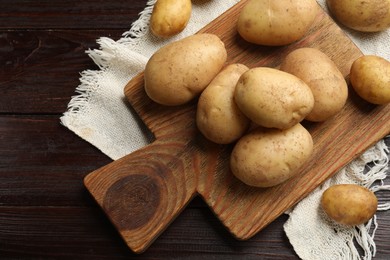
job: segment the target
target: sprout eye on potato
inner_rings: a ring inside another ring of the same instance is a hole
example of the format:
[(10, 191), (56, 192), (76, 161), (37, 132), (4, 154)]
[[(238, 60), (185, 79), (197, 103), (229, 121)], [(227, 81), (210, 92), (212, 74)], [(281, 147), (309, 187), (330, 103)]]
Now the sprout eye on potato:
[(319, 10), (318, 3), (314, 0), (301, 0), (297, 1), (283, 0), (274, 1), (264, 0), (249, 0), (243, 8), (240, 13), (237, 24), (237, 29), (242, 38), (249, 42), (260, 45), (275, 46), (287, 45), (302, 38), (311, 26)]
[(377, 209), (378, 202), (374, 193), (366, 188), (355, 184), (340, 184), (329, 187), (323, 194), (321, 198), (321, 206), (327, 215), (332, 219), (338, 223), (351, 226), (365, 223), (374, 215)]

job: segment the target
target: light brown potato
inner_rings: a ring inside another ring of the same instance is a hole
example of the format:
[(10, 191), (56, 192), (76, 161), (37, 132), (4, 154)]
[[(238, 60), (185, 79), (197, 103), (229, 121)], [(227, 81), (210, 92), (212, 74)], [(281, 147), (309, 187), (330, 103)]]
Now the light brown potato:
[(284, 129), (288, 128), (302, 121), (310, 112), (314, 105), (314, 98), (310, 89), (302, 80), (291, 74), (276, 69), (263, 67), (257, 67), (249, 70), (241, 76), (237, 84), (234, 95), (235, 102), (243, 113), (256, 124), (264, 127)]
[(299, 48), (289, 53), (283, 61), (280, 67), (281, 70), (292, 74), (303, 80), (310, 88), (313, 94), (315, 100), (313, 110), (304, 118), (307, 120), (316, 122), (325, 121), (339, 112), (344, 106), (348, 97), (348, 87), (346, 81), (334, 62), (324, 53), (318, 49), (310, 48)]
[(340, 184), (329, 187), (323, 194), (321, 200), (321, 205), (326, 214), (332, 219), (338, 223), (352, 226), (362, 224), (368, 221), (376, 212), (378, 203), (377, 198), (373, 192), (361, 186), (354, 184)]
[(264, 128), (258, 128), (240, 138), (232, 150), (230, 161), (231, 172), (240, 180), (250, 186), (261, 187), (271, 187), (279, 184), (289, 179), (298, 173), (299, 168), (308, 161), (312, 154), (313, 150), (313, 141), (309, 132), (299, 123), (289, 129), (283, 130)]
[(156, 36), (161, 37), (169, 37), (177, 34), (184, 30), (187, 25), (189, 21), (191, 16), (192, 6), (191, 0), (157, 0), (153, 8), (150, 20), (150, 29), (152, 33)]
[(223, 67), (227, 57), (227, 53), (224, 44), (215, 34), (196, 34), (168, 44), (156, 51), (151, 57), (147, 63), (144, 72), (144, 85), (146, 93), (151, 99), (160, 104), (170, 106), (181, 105), (188, 102), (200, 94)]
[(335, 19), (345, 26), (358, 31), (367, 32), (375, 32), (384, 30), (390, 27), (390, 0), (372, 0), (368, 1), (354, 0), (327, 0), (327, 5), (329, 9), (331, 14), (335, 17)]
[(302, 38), (311, 26), (319, 10), (319, 6), (315, 0), (302, 0), (298, 1), (282, 0), (275, 1), (263, 0), (249, 0), (240, 12), (237, 24), (237, 29), (242, 38), (249, 42), (260, 45), (275, 46), (287, 45)]
[(208, 139), (219, 144), (227, 144), (235, 141), (242, 136), (249, 127), (250, 121), (239, 109), (233, 99), (235, 87), (240, 76), (249, 69), (249, 68), (242, 64), (231, 64), (222, 70), (211, 82), (201, 94), (198, 101), (196, 117), (196, 124), (201, 133)]
[(371, 55), (367, 55), (361, 57), (354, 61), (351, 67), (350, 76), (350, 81), (352, 86), (359, 96), (371, 103), (379, 105), (382, 105), (390, 103), (390, 62), (383, 58), (378, 56)]

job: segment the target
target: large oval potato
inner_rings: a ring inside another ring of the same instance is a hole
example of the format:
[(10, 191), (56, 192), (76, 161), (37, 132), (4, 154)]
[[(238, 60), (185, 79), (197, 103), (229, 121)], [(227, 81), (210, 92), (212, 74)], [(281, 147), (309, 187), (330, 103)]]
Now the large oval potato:
[(256, 124), (264, 127), (284, 129), (288, 128), (302, 121), (310, 112), (314, 105), (314, 97), (309, 87), (299, 78), (291, 74), (276, 69), (263, 67), (257, 67), (249, 70), (241, 76), (237, 84), (234, 95), (235, 102), (243, 113)]
[(308, 120), (316, 122), (324, 121), (338, 113), (344, 106), (348, 97), (348, 86), (342, 74), (333, 61), (324, 53), (318, 49), (310, 48), (299, 48), (289, 53), (282, 62), (280, 69), (284, 71), (292, 74), (303, 80), (310, 88), (313, 94), (315, 100), (313, 110), (304, 118)]
[(150, 29), (153, 34), (160, 37), (169, 37), (177, 34), (184, 30), (188, 23), (191, 16), (192, 6), (191, 0), (157, 0), (153, 8), (150, 20)]
[(367, 32), (375, 32), (384, 30), (390, 27), (390, 0), (372, 0), (368, 1), (354, 0), (327, 0), (327, 5), (331, 13), (335, 18), (338, 21), (342, 24), (350, 28), (358, 31)]
[(367, 101), (374, 104), (381, 105), (390, 103), (390, 62), (383, 58), (378, 56), (372, 55), (366, 55), (359, 58), (354, 61), (351, 67), (350, 74), (350, 81), (353, 88), (357, 93), (361, 97)]
[(312, 154), (313, 150), (313, 141), (310, 133), (300, 124), (297, 124), (292, 127), (284, 130), (264, 128), (258, 128), (240, 138), (232, 150), (230, 161), (231, 172), (240, 180), (248, 185), (258, 187), (269, 187), (277, 185), (283, 182), (297, 174), (300, 167), (308, 161)]
[(378, 202), (374, 193), (366, 188), (355, 184), (340, 184), (332, 186), (325, 190), (321, 199), (321, 205), (326, 214), (332, 219), (338, 223), (346, 225), (358, 225), (366, 222), (376, 213)]
[(201, 133), (208, 139), (219, 144), (228, 144), (240, 138), (249, 127), (250, 121), (239, 109), (236, 104), (233, 97), (236, 84), (240, 76), (249, 69), (247, 66), (240, 64), (231, 64), (225, 68), (215, 77), (201, 94), (198, 101), (196, 117), (196, 124)]
[(204, 33), (202, 34), (196, 34), (168, 44), (156, 51), (147, 62), (144, 72), (144, 85), (146, 93), (151, 99), (160, 104), (171, 106), (184, 104), (200, 94), (223, 67), (227, 57), (227, 53), (223, 42), (216, 35)]
[(298, 1), (282, 0), (275, 1), (263, 0), (249, 0), (240, 12), (237, 24), (237, 29), (242, 38), (251, 43), (270, 46), (277, 46), (286, 45), (301, 39), (311, 26), (319, 10), (319, 6), (315, 0), (302, 0)]

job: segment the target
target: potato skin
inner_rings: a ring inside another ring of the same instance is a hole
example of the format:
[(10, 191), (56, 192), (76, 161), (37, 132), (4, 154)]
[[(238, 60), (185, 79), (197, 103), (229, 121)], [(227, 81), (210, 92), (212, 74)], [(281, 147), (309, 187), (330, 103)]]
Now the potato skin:
[(191, 0), (158, 0), (155, 4), (151, 15), (150, 22), (150, 29), (152, 33), (156, 36), (165, 38), (170, 37), (179, 33), (184, 30), (188, 23), (191, 16), (192, 6)]
[(256, 124), (265, 127), (283, 129), (289, 128), (303, 120), (312, 109), (314, 105), (314, 98), (310, 89), (302, 80), (291, 74), (276, 69), (263, 67), (255, 67), (242, 74), (237, 84), (234, 95), (235, 102), (243, 113)]
[(354, 61), (351, 67), (350, 74), (350, 81), (352, 86), (359, 96), (371, 103), (379, 105), (382, 105), (390, 103), (390, 62), (383, 58), (378, 56), (372, 55), (366, 55), (359, 58)]
[(384, 30), (390, 27), (390, 0), (372, 0), (368, 1), (354, 0), (327, 0), (327, 5), (331, 13), (335, 18), (338, 21), (345, 26), (358, 31), (367, 32), (376, 32)]
[(310, 133), (299, 123), (290, 128), (285, 130), (262, 128), (258, 128), (245, 135), (239, 139), (233, 149), (230, 159), (230, 165), (232, 173), (240, 180), (249, 186), (260, 187), (271, 187), (279, 184), (296, 175), (298, 170), (310, 157), (313, 151), (313, 141)]
[(235, 141), (242, 136), (249, 127), (250, 121), (239, 109), (234, 101), (234, 92), (237, 81), (242, 74), (250, 68), (242, 64), (230, 64), (225, 68), (215, 77), (201, 94), (198, 101), (196, 117), (196, 124), (201, 133), (208, 139), (219, 144), (227, 144)]
[(302, 0), (298, 1), (282, 0), (275, 1), (263, 0), (249, 0), (240, 12), (237, 24), (237, 29), (242, 38), (251, 43), (270, 46), (277, 46), (286, 45), (301, 39), (311, 26), (319, 10), (319, 6), (315, 0)]
[(312, 110), (305, 118), (307, 120), (317, 122), (325, 121), (339, 112), (344, 106), (348, 97), (348, 86), (342, 74), (339, 70), (334, 62), (324, 53), (318, 49), (310, 48), (299, 48), (289, 53), (283, 61), (280, 67), (281, 70), (292, 74), (303, 80), (310, 88), (314, 97), (314, 106)]
[(323, 194), (321, 198), (321, 206), (327, 215), (332, 219), (338, 223), (351, 226), (362, 224), (368, 221), (376, 212), (378, 203), (377, 198), (373, 192), (361, 186), (354, 184), (340, 184), (329, 187)]
[(144, 85), (146, 93), (151, 99), (160, 104), (170, 106), (181, 105), (188, 102), (201, 93), (222, 68), (227, 58), (227, 53), (224, 44), (216, 35), (204, 33), (205, 34), (196, 34), (168, 44), (156, 51), (151, 57), (145, 66), (144, 75)]

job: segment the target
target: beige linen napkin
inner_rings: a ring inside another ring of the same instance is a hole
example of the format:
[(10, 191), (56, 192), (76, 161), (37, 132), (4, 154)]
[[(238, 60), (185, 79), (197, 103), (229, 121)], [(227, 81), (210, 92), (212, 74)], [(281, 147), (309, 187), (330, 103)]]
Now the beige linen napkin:
[[(155, 0), (147, 2), (144, 11), (140, 13), (139, 19), (133, 23), (130, 30), (124, 33), (122, 38), (118, 42), (104, 36), (96, 41), (100, 44), (100, 49), (88, 50), (89, 55), (99, 67), (99, 70), (88, 70), (81, 73), (80, 85), (76, 89), (76, 94), (71, 100), (67, 110), (61, 118), (61, 123), (82, 138), (94, 145), (113, 160), (118, 159), (150, 143), (151, 135), (139, 120), (125, 99), (123, 92), (124, 87), (129, 80), (143, 70), (148, 59), (157, 49), (169, 42), (193, 34), (240, 0), (193, 0), (193, 11), (189, 24), (181, 34), (166, 40), (156, 39), (148, 30), (149, 19)], [(375, 252), (375, 246), (371, 224), (376, 227), (375, 219), (366, 226), (360, 228), (360, 233), (353, 230), (336, 226), (327, 220), (318, 207), (319, 198), (324, 188), (334, 183), (347, 182), (356, 182), (376, 190), (389, 188), (380, 184), (372, 187), (373, 180), (385, 178), (388, 155), (387, 148), (382, 140), (362, 156), (343, 169), (333, 178), (323, 185), (288, 212), (290, 216), (284, 227), (287, 235), (297, 254), (303, 259), (360, 259), (355, 246), (351, 241), (356, 238), (364, 250), (364, 259), (370, 259)], [(381, 33), (369, 34), (358, 33), (343, 28), (363, 52), (367, 54), (376, 54), (390, 60), (390, 30)], [(362, 174), (362, 170), (366, 164), (373, 161), (376, 163), (368, 175)], [(325, 0), (318, 0), (319, 4), (326, 10)], [(389, 209), (389, 204), (383, 204), (380, 209)]]

